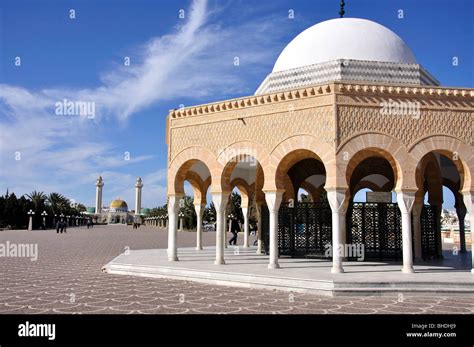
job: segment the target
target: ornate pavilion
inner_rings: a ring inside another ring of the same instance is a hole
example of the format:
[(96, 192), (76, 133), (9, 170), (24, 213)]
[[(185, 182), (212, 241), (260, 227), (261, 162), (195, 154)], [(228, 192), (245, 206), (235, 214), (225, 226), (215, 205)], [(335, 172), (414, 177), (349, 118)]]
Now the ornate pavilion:
[[(209, 192), (217, 212), (215, 264), (224, 265), (226, 209), (230, 194), (236, 186), (241, 191), (247, 236), (249, 209), (256, 209), (259, 219), (257, 254), (269, 253), (269, 269), (279, 268), (279, 256), (323, 257), (328, 245), (332, 245), (332, 273), (344, 272), (342, 261), (350, 256), (341, 251), (348, 245), (363, 245), (366, 258), (401, 259), (403, 273), (412, 273), (414, 260), (441, 257), (440, 216), (443, 200), (443, 185), (455, 195), (455, 205), (460, 221), (469, 213), (471, 240), (474, 233), (474, 174), (473, 139), (474, 89), (442, 86), (416, 59), (410, 48), (392, 31), (372, 21), (354, 18), (340, 18), (319, 23), (302, 32), (289, 43), (278, 58), (271, 73), (263, 81), (254, 95), (171, 111), (167, 118), (168, 174), (168, 260), (177, 261), (177, 215), (186, 180), (192, 186), (198, 219), (197, 248), (201, 249), (201, 224), (202, 214)], [(373, 191), (374, 200), (363, 203), (353, 202), (355, 194), (366, 187)], [(305, 189), (312, 197), (312, 203), (299, 203), (296, 195), (299, 189)], [(461, 252), (467, 252), (465, 226), (460, 225)], [(396, 203), (386, 198), (396, 193)]]

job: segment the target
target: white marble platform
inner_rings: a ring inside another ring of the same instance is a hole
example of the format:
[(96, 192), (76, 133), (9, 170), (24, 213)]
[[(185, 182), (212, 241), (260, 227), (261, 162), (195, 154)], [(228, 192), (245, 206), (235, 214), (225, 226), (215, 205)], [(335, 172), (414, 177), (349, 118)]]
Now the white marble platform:
[(128, 254), (122, 254), (104, 266), (103, 271), (112, 274), (128, 275), (201, 282), (210, 284), (311, 293), (326, 295), (378, 295), (400, 293), (431, 293), (474, 294), (474, 275), (470, 270), (470, 253), (453, 256), (447, 255), (443, 261), (423, 262), (415, 263), (415, 274), (402, 274), (400, 262), (344, 262), (345, 274), (330, 274), (331, 262), (325, 260), (281, 258), (279, 260), (281, 268), (271, 270), (267, 268), (268, 256), (256, 254), (256, 247), (245, 248), (239, 247), (238, 251), (228, 247), (225, 252), (226, 265), (214, 265), (215, 247), (206, 247), (199, 252), (193, 248), (182, 248), (178, 250), (179, 262), (168, 262), (166, 249), (140, 250), (132, 250)]

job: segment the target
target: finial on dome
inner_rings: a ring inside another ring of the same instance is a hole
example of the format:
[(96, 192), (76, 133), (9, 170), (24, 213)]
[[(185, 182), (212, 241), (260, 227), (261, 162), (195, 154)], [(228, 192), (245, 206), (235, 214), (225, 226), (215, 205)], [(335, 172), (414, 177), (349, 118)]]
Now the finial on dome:
[(341, 0), (340, 5), (340, 10), (339, 12), (340, 18), (344, 18), (343, 17), (345, 13), (344, 8), (345, 4), (344, 0)]

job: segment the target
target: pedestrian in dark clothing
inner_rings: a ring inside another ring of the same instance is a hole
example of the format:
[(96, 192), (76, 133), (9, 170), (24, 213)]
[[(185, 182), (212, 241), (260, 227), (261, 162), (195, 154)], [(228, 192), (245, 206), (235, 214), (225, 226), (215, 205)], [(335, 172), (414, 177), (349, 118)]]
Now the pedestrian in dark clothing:
[(60, 233), (63, 233), (64, 232), (65, 224), (62, 220), (60, 223)]
[(58, 234), (59, 233), (61, 225), (61, 223), (59, 220), (56, 224), (56, 229)]
[(229, 245), (235, 245), (237, 244), (237, 240), (238, 232), (240, 232), (240, 226), (237, 220), (232, 218), (230, 232), (231, 232), (233, 236), (232, 237), (229, 241)]

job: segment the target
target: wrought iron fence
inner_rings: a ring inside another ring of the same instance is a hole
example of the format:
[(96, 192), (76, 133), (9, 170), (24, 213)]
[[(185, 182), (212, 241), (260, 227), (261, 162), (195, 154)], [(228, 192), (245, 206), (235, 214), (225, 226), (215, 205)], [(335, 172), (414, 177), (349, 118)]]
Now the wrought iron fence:
[(315, 257), (324, 256), (327, 248), (331, 244), (332, 238), (332, 227), (331, 210), (328, 204), (320, 203), (298, 203), (293, 206), (284, 203), (280, 208), (279, 213), (279, 251), (281, 255)]
[(402, 257), (401, 213), (396, 203), (354, 203), (349, 205), (346, 215), (347, 243), (352, 244), (364, 244), (364, 254), (365, 258), (373, 258), (384, 259), (388, 258), (397, 259)]
[[(347, 239), (343, 241), (349, 244), (364, 244), (364, 258), (369, 259), (402, 259), (402, 244), (401, 213), (396, 203), (351, 203), (349, 207), (346, 216)], [(321, 257), (326, 255), (326, 246), (332, 244), (332, 223), (330, 206), (326, 203), (297, 203), (293, 205), (282, 204), (279, 211), (279, 226), (278, 230), (279, 254), (284, 256), (301, 257)], [(440, 225), (436, 206), (424, 205), (420, 220), (422, 239), (422, 253), (423, 259), (430, 259), (438, 255), (439, 249)], [(268, 255), (269, 245), (269, 215), (268, 208), (263, 204), (262, 209), (262, 238), (264, 251)]]
[(424, 205), (422, 211), (420, 219), (421, 228), (422, 248), (422, 259), (427, 260), (439, 257), (439, 249), (441, 234), (440, 214), (437, 206)]

